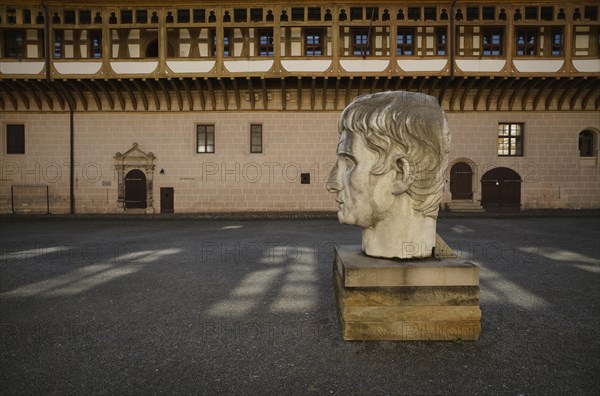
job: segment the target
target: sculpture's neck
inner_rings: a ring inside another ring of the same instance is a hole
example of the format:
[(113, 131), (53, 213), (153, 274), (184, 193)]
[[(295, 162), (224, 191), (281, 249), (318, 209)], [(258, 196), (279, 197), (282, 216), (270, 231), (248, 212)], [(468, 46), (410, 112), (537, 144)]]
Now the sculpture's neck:
[(406, 216), (392, 216), (379, 222), (374, 227), (363, 229), (362, 245), (363, 251), (369, 256), (390, 258), (394, 257), (403, 259), (408, 258), (418, 258), (431, 257), (436, 238), (436, 219), (425, 217), (418, 212), (414, 212), (410, 215)]

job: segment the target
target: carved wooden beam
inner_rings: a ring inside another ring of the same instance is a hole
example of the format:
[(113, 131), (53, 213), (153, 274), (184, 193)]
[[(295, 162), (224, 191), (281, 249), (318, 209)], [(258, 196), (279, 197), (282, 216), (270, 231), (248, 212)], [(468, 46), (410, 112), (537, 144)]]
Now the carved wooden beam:
[(501, 110), (503, 101), (506, 93), (513, 86), (517, 80), (518, 79), (509, 79), (504, 85), (497, 99), (496, 104), (496, 110), (499, 111)]
[(384, 92), (389, 90), (388, 89), (388, 88), (391, 81), (391, 77), (389, 76), (388, 75), (384, 82), (383, 89)]
[(287, 106), (287, 96), (286, 87), (285, 78), (281, 78), (280, 83), (281, 81), (281, 88), (282, 100), (281, 98), (282, 105), (282, 109), (285, 110), (286, 110)]
[(313, 76), (311, 79), (311, 110), (314, 110), (315, 104), (315, 100), (316, 82), (316, 77)]
[(77, 102), (74, 96), (68, 91), (67, 86), (66, 84), (63, 84), (59, 83), (61, 82), (55, 81), (54, 86), (56, 90), (62, 94), (65, 100), (69, 105), (70, 109), (75, 110), (77, 109)]
[(264, 77), (261, 77), (262, 92), (263, 100), (263, 109), (266, 110), (268, 109), (268, 93), (266, 83), (266, 81)]
[(213, 86), (212, 85), (211, 79), (207, 77), (205, 77), (204, 80), (207, 85), (209, 92), (209, 93), (211, 100), (211, 105), (213, 110), (216, 110), (216, 98)]
[(156, 110), (160, 110), (160, 102), (155, 88), (151, 82), (149, 80), (143, 79), (154, 100), (155, 104)]
[(429, 89), (427, 94), (431, 96), (432, 96), (434, 91), (437, 87), (442, 78), (438, 76), (438, 77), (432, 80), (434, 81), (430, 84)]
[(370, 94), (373, 94), (375, 92), (377, 85), (379, 81), (379, 76), (375, 76), (372, 80), (371, 86), (370, 89)]
[(351, 89), (352, 87), (353, 78), (354, 77), (350, 76), (347, 81), (347, 83), (345, 95), (345, 106), (349, 106), (348, 105), (350, 102)]
[(5, 106), (5, 102), (2, 96), (3, 96), (3, 94), (1, 90), (0, 92), (0, 109), (4, 110), (6, 109)]
[(229, 101), (228, 99), (227, 88), (226, 88), (224, 80), (219, 77), (217, 79), (221, 88), (223, 101), (224, 109), (227, 110), (228, 110)]
[(77, 82), (73, 81), (67, 81), (67, 83), (73, 90), (77, 95), (81, 103), (84, 110), (87, 111), (88, 109), (88, 103), (87, 99), (80, 88), (79, 84)]
[(460, 77), (460, 79), (457, 84), (453, 87), (451, 97), (450, 96), (449, 109), (452, 111), (454, 108), (454, 103), (457, 96), (463, 84), (467, 77)]
[(13, 91), (17, 93), (25, 107), (28, 111), (30, 108), (30, 104), (29, 100), (22, 89), (15, 84), (8, 80), (4, 80), (3, 83)]
[(581, 109), (584, 110), (587, 108), (587, 105), (589, 101), (594, 94), (598, 94), (598, 88), (600, 85), (600, 79), (596, 77), (596, 80), (590, 85), (590, 89), (588, 93), (583, 97), (581, 104)]
[(41, 96), (43, 96), (50, 109), (53, 110), (54, 106), (54, 102), (51, 97), (50, 97), (46, 91), (43, 86), (41, 86), (40, 82), (35, 80), (30, 80), (30, 84), (36, 88), (38, 92), (40, 92)]
[(494, 96), (496, 90), (502, 83), (506, 81), (506, 78), (499, 78), (492, 86), (486, 100), (486, 110), (490, 111), (489, 110), (491, 105), (491, 102)]
[(425, 85), (429, 79), (429, 76), (425, 76), (420, 78), (419, 84), (417, 88), (417, 92), (421, 93), (422, 92)]
[(38, 108), (38, 110), (42, 110), (42, 102), (40, 97), (38, 94), (35, 89), (33, 89), (31, 85), (23, 83), (22, 81), (18, 80), (13, 80), (13, 82), (19, 86), (22, 90), (29, 92), (34, 101)]
[(412, 87), (416, 81), (417, 79), (417, 77), (416, 76), (412, 76), (409, 80), (408, 84), (405, 90), (407, 91), (411, 91)]
[(140, 81), (138, 80), (133, 79), (129, 81), (132, 81), (134, 85), (140, 94), (144, 108), (147, 111), (149, 108), (148, 98), (147, 97)]
[(247, 80), (249, 92), (249, 97), (251, 105), (251, 109), (254, 110), (255, 108), (255, 98), (254, 89), (251, 77), (247, 77)]
[(557, 105), (557, 108), (559, 111), (562, 110), (563, 105), (569, 93), (570, 93), (574, 90), (576, 90), (587, 81), (583, 78), (579, 78), (579, 79), (569, 86), (569, 87), (565, 88), (563, 92), (559, 98)]
[(124, 111), (126, 110), (126, 102), (124, 97), (119, 86), (117, 84), (114, 79), (107, 79), (109, 80), (105, 80), (114, 92), (121, 107), (121, 110)]
[(300, 110), (301, 110), (302, 104), (302, 78), (303, 77), (299, 76), (297, 78), (297, 109)]
[(366, 77), (364, 76), (362, 76), (359, 83), (358, 94), (357, 96), (361, 96), (365, 81), (366, 81)]
[(186, 78), (180, 78), (180, 81), (185, 91), (188, 102), (188, 107), (190, 111), (194, 111), (194, 102), (192, 93), (190, 87)]
[(114, 110), (114, 101), (111, 94), (101, 80), (92, 80), (93, 83), (100, 88), (100, 89), (106, 97), (108, 101), (109, 106), (111, 110)]
[(563, 87), (571, 80), (567, 78), (559, 79), (559, 83), (555, 84), (555, 85), (548, 95), (547, 95), (545, 103), (545, 110), (549, 110), (551, 104), (556, 92)]
[(479, 77), (477, 76), (478, 77), (473, 77), (469, 78), (469, 81), (462, 94), (460, 102), (460, 111), (464, 111), (465, 106), (468, 95), (474, 85), (478, 80), (479, 82)]
[(198, 90), (202, 110), (205, 111), (206, 107), (206, 101), (205, 99), (203, 90), (201, 86), (201, 82), (199, 79), (195, 78), (193, 79), (197, 92)]
[(62, 95), (56, 88), (54, 83), (52, 82), (48, 82), (44, 80), (40, 80), (40, 82), (42, 86), (47, 88), (47, 90), (53, 93), (57, 100), (59, 105), (63, 111), (64, 109), (65, 111), (65, 101)]
[(397, 76), (396, 82), (394, 87), (394, 91), (396, 91), (400, 90), (400, 87), (402, 82), (404, 78), (400, 76), (398, 78)]
[(522, 97), (521, 102), (521, 108), (524, 112), (526, 110), (529, 99), (529, 95), (533, 92), (533, 89), (537, 87), (541, 82), (545, 80), (545, 78), (539, 78), (530, 83)]
[(558, 79), (556, 79), (544, 85), (538, 90), (538, 92), (535, 97), (533, 103), (533, 110), (536, 112), (539, 101), (541, 98), (545, 90), (558, 83)]
[(445, 80), (442, 84), (438, 98), (438, 102), (440, 106), (442, 106), (445, 93), (450, 84), (452, 80), (448, 78), (449, 79), (445, 79)]
[(172, 85), (175, 95), (176, 99), (177, 99), (179, 111), (183, 111), (183, 99), (181, 94), (181, 90), (174, 79), (170, 79), (171, 87)]
[(232, 76), (231, 80), (234, 90), (234, 96), (236, 105), (236, 109), (239, 110), (241, 109), (241, 95), (238, 83), (236, 78)]
[(582, 83), (581, 85), (575, 92), (572, 96), (569, 102), (569, 110), (573, 110), (575, 106), (577, 99), (580, 98), (584, 90), (587, 88), (589, 81), (586, 76), (582, 79)]
[(476, 111), (478, 107), (481, 96), (482, 96), (485, 89), (492, 79), (490, 77), (486, 77), (483, 81), (484, 82), (480, 83), (476, 94), (473, 101), (473, 110)]
[(337, 76), (336, 79), (334, 93), (334, 110), (337, 110), (338, 108), (339, 96), (339, 90), (341, 81), (341, 77)]
[(326, 109), (327, 99), (328, 81), (328, 77), (324, 77), (323, 83), (322, 102), (322, 110), (324, 110)]
[(521, 78), (518, 84), (513, 91), (509, 99), (509, 103), (508, 107), (509, 111), (513, 111), (513, 106), (518, 94), (523, 87), (531, 81), (531, 78)]
[(171, 99), (168, 88), (165, 83), (164, 80), (159, 78), (154, 81), (158, 81), (157, 82), (161, 89), (165, 98), (166, 105), (168, 110), (170, 111), (172, 107), (171, 105), (172, 105)]
[(13, 107), (14, 110), (18, 110), (18, 103), (16, 99), (11, 92), (11, 90), (7, 89), (7, 84), (6, 86), (5, 81), (0, 81), (0, 87), (3, 87), (0, 90), (8, 99)]
[(125, 89), (129, 96), (130, 100), (131, 103), (134, 110), (137, 110), (137, 101), (132, 89), (129, 85), (128, 81), (119, 79), (120, 85)]

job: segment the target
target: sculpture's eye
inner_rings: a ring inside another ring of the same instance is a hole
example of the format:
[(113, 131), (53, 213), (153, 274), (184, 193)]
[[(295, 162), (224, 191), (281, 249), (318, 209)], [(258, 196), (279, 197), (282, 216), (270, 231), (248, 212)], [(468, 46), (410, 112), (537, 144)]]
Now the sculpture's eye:
[(355, 164), (354, 160), (350, 157), (346, 156), (344, 159), (346, 165), (346, 169), (348, 170), (352, 170), (355, 165)]

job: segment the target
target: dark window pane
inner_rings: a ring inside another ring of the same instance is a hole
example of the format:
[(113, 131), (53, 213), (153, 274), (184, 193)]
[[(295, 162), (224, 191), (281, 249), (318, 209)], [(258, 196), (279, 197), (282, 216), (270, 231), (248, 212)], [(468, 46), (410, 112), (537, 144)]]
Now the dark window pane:
[(293, 8), (292, 9), (292, 21), (304, 21), (304, 8), (295, 7)]
[(262, 124), (253, 124), (251, 125), (250, 148), (250, 153), (262, 153)]
[(93, 30), (95, 31), (90, 31), (90, 38), (91, 46), (90, 44), (91, 52), (91, 57), (97, 59), (102, 58), (102, 32), (99, 30)]
[(436, 21), (437, 11), (435, 7), (425, 7), (424, 10), (424, 18), (427, 22), (427, 20), (431, 20)]
[(379, 8), (375, 7), (376, 8), (371, 7), (367, 7), (365, 11), (366, 11), (366, 17), (368, 20), (372, 20), (375, 21), (379, 19)]
[(538, 7), (525, 7), (525, 19), (528, 20), (537, 20)]
[(262, 22), (263, 20), (263, 9), (261, 8), (252, 8), (250, 12), (251, 16), (251, 21), (256, 22)]
[(541, 7), (541, 19), (545, 21), (552, 21), (553, 19), (554, 8), (550, 6), (544, 6), (546, 7)]
[(87, 10), (83, 10), (79, 12), (79, 23), (82, 24), (91, 24), (92, 20), (92, 18), (91, 11)]
[(136, 23), (147, 23), (148, 21), (148, 14), (147, 10), (136, 10)]
[(309, 7), (308, 10), (308, 20), (311, 21), (320, 21), (321, 19), (321, 8), (319, 7)]
[(467, 20), (469, 21), (478, 20), (479, 18), (479, 8), (477, 7), (467, 7)]
[(584, 18), (589, 20), (592, 21), (596, 21), (598, 18), (598, 6), (585, 6), (584, 11)]
[(190, 21), (190, 10), (188, 9), (178, 9), (177, 12), (177, 22), (180, 23), (189, 23)]
[(494, 20), (495, 18), (495, 8), (493, 7), (486, 7), (484, 6), (482, 10), (483, 21), (484, 20)]
[(5, 57), (10, 58), (23, 58), (25, 55), (25, 30), (4, 30), (4, 36), (5, 44), (4, 53)]
[(25, 146), (24, 125), (7, 125), (7, 140), (6, 138), (7, 146), (7, 154), (25, 154)]
[(133, 23), (133, 11), (131, 10), (121, 10), (121, 23), (124, 24), (128, 24)]
[(205, 9), (194, 9), (193, 12), (193, 21), (196, 23), (204, 23), (206, 18)]
[(76, 16), (76, 14), (74, 10), (65, 10), (64, 13), (64, 23), (67, 24), (75, 24), (76, 22), (75, 14)]
[(31, 10), (27, 9), (24, 9), (23, 12), (23, 23), (26, 24), (31, 24)]
[(363, 8), (361, 7), (354, 7), (350, 8), (350, 14), (351, 20), (362, 20), (363, 18)]
[(234, 9), (234, 22), (247, 22), (247, 10), (245, 9)]
[(416, 21), (421, 19), (421, 8), (419, 7), (409, 7), (408, 10), (408, 20), (412, 20)]

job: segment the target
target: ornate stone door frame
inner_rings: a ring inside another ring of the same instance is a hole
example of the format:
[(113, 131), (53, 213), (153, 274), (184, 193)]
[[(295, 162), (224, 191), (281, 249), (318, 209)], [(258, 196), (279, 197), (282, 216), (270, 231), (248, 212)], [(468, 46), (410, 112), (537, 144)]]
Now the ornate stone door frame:
[(153, 174), (155, 166), (154, 161), (156, 158), (152, 152), (146, 153), (138, 148), (138, 143), (133, 143), (133, 146), (123, 154), (117, 152), (114, 157), (115, 163), (115, 169), (117, 170), (118, 188), (117, 210), (120, 212), (126, 212), (125, 201), (125, 177), (130, 170), (134, 169), (138, 169), (144, 172), (146, 176), (146, 187), (147, 195), (146, 199), (147, 203), (146, 214), (154, 214), (153, 199)]

